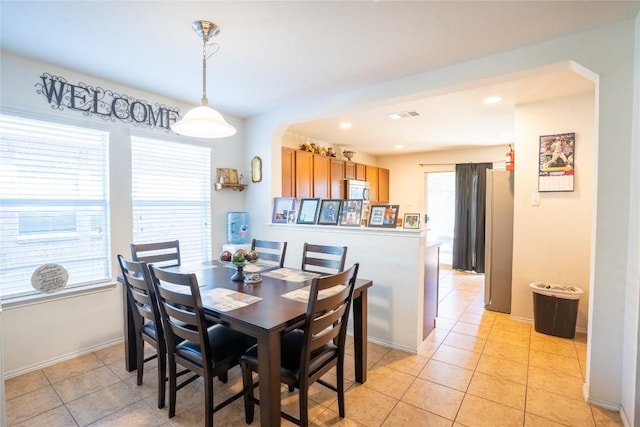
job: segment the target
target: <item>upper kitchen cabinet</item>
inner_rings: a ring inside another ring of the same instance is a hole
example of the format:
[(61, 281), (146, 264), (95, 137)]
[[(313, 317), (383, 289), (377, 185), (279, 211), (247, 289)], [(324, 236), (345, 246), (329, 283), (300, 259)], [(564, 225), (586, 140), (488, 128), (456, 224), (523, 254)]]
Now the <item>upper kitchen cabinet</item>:
[(389, 191), (389, 169), (366, 165), (366, 180), (369, 184), (371, 202), (380, 203), (389, 203), (390, 198)]
[(344, 165), (345, 179), (356, 179), (356, 164), (350, 161), (346, 161)]
[(312, 197), (326, 199), (330, 198), (331, 188), (331, 158), (320, 154), (313, 154), (313, 185), (314, 191)]
[(331, 177), (330, 188), (330, 198), (335, 199), (343, 199), (345, 194), (344, 184), (345, 174), (345, 162), (334, 158), (330, 158)]
[(291, 148), (282, 147), (282, 197), (295, 197), (296, 191), (296, 150)]
[(369, 185), (370, 197), (370, 202), (379, 202), (379, 192), (378, 194), (379, 186), (378, 180), (379, 178), (379, 168), (375, 166), (366, 165), (366, 173), (365, 177)]
[(389, 170), (384, 168), (378, 168), (378, 201), (382, 203), (389, 203), (390, 199), (389, 190)]
[(295, 195), (298, 199), (305, 198), (309, 198), (313, 197), (314, 183), (314, 154), (309, 152), (299, 150), (295, 150)]
[(335, 199), (341, 199), (345, 198), (344, 179), (351, 179), (365, 180), (369, 182), (370, 190), (370, 198), (372, 202), (389, 203), (389, 170), (373, 166), (341, 160), (333, 157), (287, 147), (282, 147), (282, 197)]
[(366, 165), (349, 161), (345, 162), (345, 179), (350, 179), (365, 180), (366, 176)]

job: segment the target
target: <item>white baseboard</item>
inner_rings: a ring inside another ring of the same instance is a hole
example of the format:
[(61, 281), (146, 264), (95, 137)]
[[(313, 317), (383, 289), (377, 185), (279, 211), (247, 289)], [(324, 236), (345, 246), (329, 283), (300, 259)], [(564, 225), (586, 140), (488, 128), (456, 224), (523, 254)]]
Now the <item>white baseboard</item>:
[(61, 362), (75, 358), (79, 356), (91, 353), (123, 342), (123, 337), (121, 337), (116, 339), (86, 348), (61, 356), (30, 366), (9, 372), (4, 372), (4, 380), (19, 376), (24, 374), (42, 369), (46, 367), (54, 365)]

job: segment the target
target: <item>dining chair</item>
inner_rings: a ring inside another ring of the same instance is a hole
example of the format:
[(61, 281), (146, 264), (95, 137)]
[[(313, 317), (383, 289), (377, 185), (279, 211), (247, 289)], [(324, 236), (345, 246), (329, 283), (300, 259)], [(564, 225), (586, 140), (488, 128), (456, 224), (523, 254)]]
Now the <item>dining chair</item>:
[(175, 240), (171, 241), (150, 243), (142, 243), (138, 244), (132, 243), (130, 245), (131, 253), (133, 261), (140, 261), (149, 264), (153, 264), (160, 267), (169, 267), (180, 266), (181, 261), (180, 254), (179, 240)]
[(305, 243), (303, 250), (301, 270), (306, 271), (322, 274), (334, 274), (344, 270), (347, 252), (347, 246), (328, 246)]
[[(339, 414), (341, 418), (345, 418), (344, 379), (344, 355), (348, 317), (359, 266), (357, 263), (347, 270), (337, 274), (314, 278), (310, 287), (304, 326), (300, 329), (296, 329), (283, 335), (281, 341), (281, 360), (280, 377), (282, 382), (299, 390), (299, 419), (282, 411), (281, 416), (287, 420), (302, 426), (309, 426), (308, 408), (309, 388), (315, 381), (337, 393)], [(258, 372), (258, 347), (254, 345), (243, 354), (240, 360), (242, 371), (245, 408), (245, 421), (249, 424), (253, 422), (255, 406), (260, 401), (254, 397), (253, 372)], [(331, 384), (321, 379), (322, 375), (336, 367), (336, 385)]]
[[(158, 408), (163, 408), (165, 404), (166, 358), (166, 346), (157, 298), (151, 280), (149, 269), (146, 263), (126, 260), (120, 253), (117, 257), (121, 269), (127, 295), (127, 300), (133, 314), (133, 321), (136, 339), (137, 379), (137, 385), (142, 385), (143, 379), (144, 363), (157, 358), (158, 362), (157, 377)], [(144, 356), (144, 342), (155, 348), (156, 353), (146, 358)]]
[(277, 265), (281, 268), (283, 267), (284, 263), (287, 246), (287, 242), (282, 242), (272, 241), (253, 239), (251, 245), (251, 249), (257, 252), (259, 260)]
[[(213, 427), (213, 414), (242, 396), (242, 390), (214, 407), (214, 377), (223, 375), (226, 379), (226, 371), (239, 364), (239, 358), (248, 348), (256, 343), (255, 339), (220, 324), (208, 326), (205, 320), (200, 291), (196, 275), (172, 272), (150, 265), (149, 267), (152, 283), (158, 299), (167, 347), (169, 379), (169, 418), (175, 417), (177, 391), (202, 376), (205, 389), (205, 426)], [(178, 383), (177, 364), (195, 374)]]

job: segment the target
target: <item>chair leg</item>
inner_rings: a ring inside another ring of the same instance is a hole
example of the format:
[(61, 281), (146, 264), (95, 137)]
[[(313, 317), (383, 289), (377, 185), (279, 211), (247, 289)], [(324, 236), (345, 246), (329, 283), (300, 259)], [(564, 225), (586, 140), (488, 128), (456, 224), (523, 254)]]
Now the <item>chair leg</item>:
[(254, 388), (252, 372), (246, 363), (241, 363), (242, 376), (243, 380), (244, 399), (245, 411), (245, 423), (250, 424), (253, 423), (255, 406), (254, 401)]
[(168, 415), (170, 419), (175, 416), (176, 405), (177, 383), (177, 369), (174, 357), (169, 356), (169, 408)]
[(207, 378), (204, 378), (205, 392), (205, 427), (213, 427), (214, 407), (213, 394), (213, 380), (211, 376), (207, 376)]
[(300, 426), (304, 427), (308, 427), (309, 423), (308, 410), (308, 390), (309, 384), (300, 384), (299, 391), (299, 398)]
[(136, 360), (137, 366), (137, 386), (142, 385), (143, 381), (144, 361), (144, 340), (142, 340), (141, 336), (136, 336), (136, 356), (137, 362)]
[(337, 368), (336, 384), (338, 399), (338, 404), (339, 414), (340, 418), (345, 418), (345, 406), (344, 385), (344, 360), (339, 361)]
[(228, 371), (224, 371), (218, 375), (218, 379), (223, 383), (227, 383), (228, 379)]
[(160, 354), (164, 352), (158, 349), (158, 408), (162, 408), (165, 406), (166, 384), (167, 369), (166, 364), (167, 364), (166, 357), (166, 353)]

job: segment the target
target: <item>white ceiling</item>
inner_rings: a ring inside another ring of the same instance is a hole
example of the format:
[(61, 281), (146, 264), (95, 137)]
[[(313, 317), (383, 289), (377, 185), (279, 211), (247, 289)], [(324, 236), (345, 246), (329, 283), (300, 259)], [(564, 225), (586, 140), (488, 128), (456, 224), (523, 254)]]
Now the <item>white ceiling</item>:
[[(9, 51), (196, 105), (201, 95), (201, 41), (190, 28), (194, 20), (207, 19), (220, 26), (219, 51), (208, 62), (207, 94), (212, 107), (243, 118), (308, 100), (435, 68), (464, 61), (634, 18), (640, 9), (639, 1), (244, 1), (0, 1), (2, 50)], [(454, 145), (500, 143), (496, 136), (513, 130), (513, 105), (531, 85), (573, 87), (572, 78), (562, 73), (552, 81), (478, 88), (402, 105), (398, 104), (292, 127), (293, 131), (321, 140), (339, 143), (376, 154), (394, 152), (392, 146), (400, 143), (413, 152)], [(422, 116), (393, 122), (381, 119), (379, 115), (407, 109), (418, 109)], [(477, 104), (477, 99), (503, 88), (505, 101), (489, 109)], [(334, 134), (336, 121), (346, 118), (355, 124), (351, 131)], [(573, 91), (588, 90), (580, 80)]]

